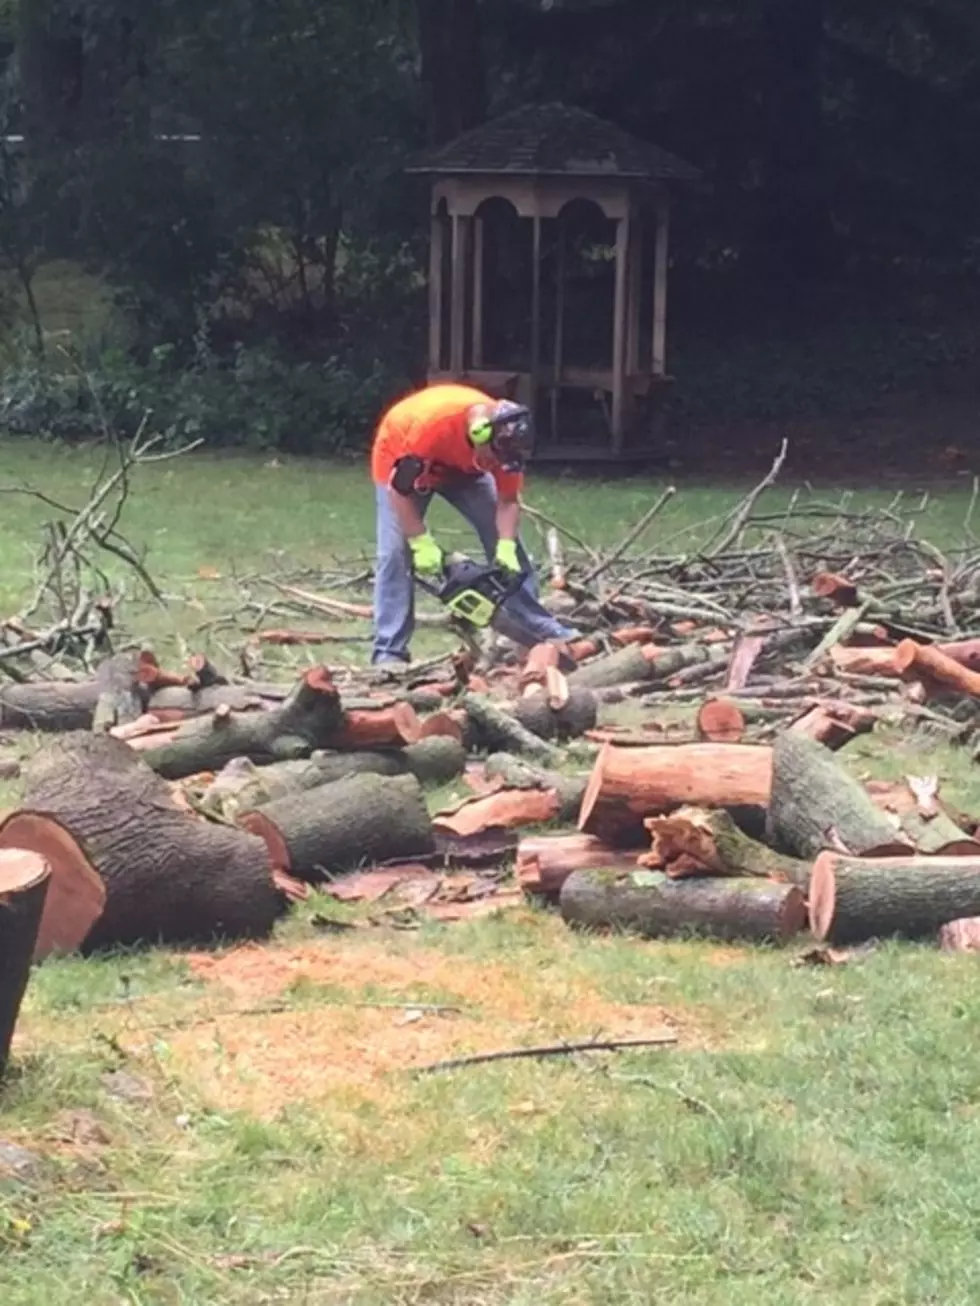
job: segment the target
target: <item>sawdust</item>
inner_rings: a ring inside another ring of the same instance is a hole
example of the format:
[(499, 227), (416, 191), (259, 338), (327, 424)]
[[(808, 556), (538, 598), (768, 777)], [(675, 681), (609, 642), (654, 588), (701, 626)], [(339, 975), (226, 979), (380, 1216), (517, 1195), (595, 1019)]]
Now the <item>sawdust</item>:
[[(421, 948), (399, 955), (373, 945), (347, 948), (330, 945), (275, 949), (249, 945), (221, 955), (193, 954), (186, 959), (194, 975), (229, 992), (228, 1010), (168, 1037), (174, 1068), (193, 1081), (206, 1100), (269, 1120), (290, 1104), (330, 1101), (332, 1113), (356, 1113), (359, 1106), (392, 1104), (409, 1081), (404, 1073), (425, 1063), (489, 1049), (603, 1035), (638, 1037), (670, 1029), (686, 1044), (696, 1045), (701, 1039), (661, 1006), (609, 1003), (585, 981), (562, 974), (560, 965), (526, 970), (516, 964), (471, 960)], [(235, 1014), (251, 1004), (269, 1003), (298, 981), (330, 988), (337, 1000), (308, 1009), (259, 1014)], [(412, 1010), (411, 1001), (459, 1007), (456, 1011)], [(353, 1005), (362, 998), (406, 1007)]]

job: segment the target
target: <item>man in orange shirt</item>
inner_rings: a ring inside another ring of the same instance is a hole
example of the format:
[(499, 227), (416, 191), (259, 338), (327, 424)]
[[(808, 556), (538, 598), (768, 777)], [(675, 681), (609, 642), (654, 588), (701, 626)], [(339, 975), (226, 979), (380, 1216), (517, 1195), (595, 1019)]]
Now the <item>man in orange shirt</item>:
[(504, 606), (540, 640), (566, 640), (576, 634), (539, 607), (530, 561), (518, 537), (523, 470), (534, 437), (530, 410), (508, 400), (496, 400), (479, 390), (460, 384), (441, 384), (425, 388), (398, 401), (381, 418), (372, 447), (371, 470), (375, 485), (377, 512), (377, 558), (374, 601), (375, 625), (373, 663), (409, 661), (409, 644), (414, 626), (414, 573), (436, 581), (442, 574), (443, 552), (425, 527), (425, 515), (433, 492), (442, 496), (475, 528), (488, 559), (513, 574), (525, 573), (525, 581)]

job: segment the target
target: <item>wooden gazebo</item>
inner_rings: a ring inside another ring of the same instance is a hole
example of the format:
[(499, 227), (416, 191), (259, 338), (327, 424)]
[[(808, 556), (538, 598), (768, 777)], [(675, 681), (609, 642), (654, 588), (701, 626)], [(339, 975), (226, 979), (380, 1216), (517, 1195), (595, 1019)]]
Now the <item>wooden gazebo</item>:
[[(701, 175), (695, 167), (585, 111), (558, 104), (528, 105), (490, 122), (413, 161), (407, 171), (432, 176), (428, 380), (463, 379), (494, 394), (516, 398), (538, 410), (543, 394), (550, 393), (553, 405), (561, 392), (586, 390), (608, 398), (607, 440), (601, 449), (590, 449), (590, 456), (622, 457), (634, 428), (638, 404), (667, 382), (665, 345), (670, 197), (674, 184), (696, 182)], [(570, 366), (561, 358), (562, 292), (559, 284), (553, 357), (542, 359), (542, 226), (552, 220), (560, 229), (563, 212), (577, 200), (595, 205), (615, 228), (615, 280), (607, 362), (599, 366)], [(530, 356), (515, 370), (485, 357), (485, 220), (480, 211), (492, 200), (507, 200), (520, 219), (531, 223)], [(653, 264), (648, 303), (644, 308), (644, 258), (652, 243)]]

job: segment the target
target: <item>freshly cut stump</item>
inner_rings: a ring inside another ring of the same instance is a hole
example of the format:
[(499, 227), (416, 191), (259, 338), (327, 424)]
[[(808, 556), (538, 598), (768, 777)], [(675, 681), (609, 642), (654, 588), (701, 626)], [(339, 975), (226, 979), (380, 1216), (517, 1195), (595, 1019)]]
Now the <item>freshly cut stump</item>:
[(767, 841), (797, 858), (810, 859), (837, 841), (855, 855), (896, 842), (895, 824), (878, 808), (858, 781), (846, 772), (829, 749), (802, 735), (787, 732), (778, 737), (773, 747), (773, 782), (766, 829)]
[(515, 871), (520, 886), (526, 893), (557, 902), (563, 884), (576, 870), (609, 869), (635, 870), (640, 850), (626, 850), (610, 848), (594, 837), (586, 834), (572, 833), (568, 834), (526, 836), (521, 838), (517, 849)]
[(388, 777), (364, 773), (275, 801), (238, 817), (240, 826), (265, 840), (272, 861), (300, 879), (315, 880), (380, 862), (406, 860), (435, 853), (436, 845), (432, 824), (418, 780), (410, 775)]
[(980, 857), (927, 857), (855, 858), (824, 851), (816, 858), (811, 873), (809, 896), (810, 929), (818, 940), (839, 944), (855, 943), (874, 938), (902, 937), (915, 939), (931, 935), (949, 922), (980, 915)]
[(179, 943), (204, 942), (217, 938), (259, 938), (267, 936), (286, 903), (273, 881), (273, 866), (262, 841), (227, 825), (208, 822), (181, 806), (169, 787), (126, 744), (109, 736), (74, 733), (52, 742), (31, 759), (26, 770), (25, 807), (54, 817), (80, 845), (106, 886), (105, 910), (85, 940), (85, 949), (159, 941)]
[(567, 923), (583, 927), (623, 930), (654, 938), (697, 935), (723, 940), (784, 941), (800, 933), (806, 923), (806, 902), (800, 888), (756, 879), (670, 879), (661, 872), (598, 870), (573, 872), (563, 884), (560, 895), (561, 914)]
[(21, 809), (11, 814), (0, 823), (0, 849), (28, 849), (47, 863), (51, 872), (34, 949), (34, 960), (38, 961), (52, 954), (70, 953), (81, 947), (104, 912), (106, 897), (105, 885), (83, 850), (67, 829), (51, 816)]
[(23, 849), (0, 850), (0, 1078), (6, 1073), (13, 1035), (28, 982), (34, 948), (51, 871), (42, 856)]

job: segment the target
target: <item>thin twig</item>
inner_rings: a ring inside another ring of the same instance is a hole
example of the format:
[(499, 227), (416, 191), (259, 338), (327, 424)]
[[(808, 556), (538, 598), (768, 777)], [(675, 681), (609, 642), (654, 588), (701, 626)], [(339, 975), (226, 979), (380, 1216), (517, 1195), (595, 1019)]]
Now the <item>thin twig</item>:
[(601, 1051), (614, 1052), (637, 1048), (672, 1046), (677, 1044), (679, 1038), (671, 1033), (643, 1038), (596, 1040), (500, 1050), (431, 1063), (414, 1068), (413, 1073), (418, 1075), (445, 1071), (510, 1060), (553, 1057), (571, 1055), (576, 1053)]

